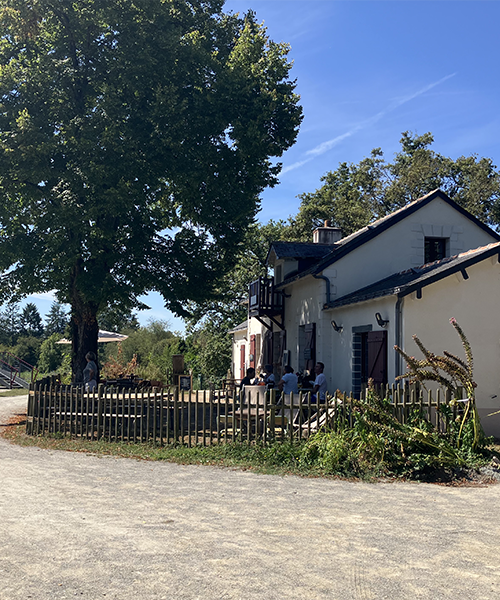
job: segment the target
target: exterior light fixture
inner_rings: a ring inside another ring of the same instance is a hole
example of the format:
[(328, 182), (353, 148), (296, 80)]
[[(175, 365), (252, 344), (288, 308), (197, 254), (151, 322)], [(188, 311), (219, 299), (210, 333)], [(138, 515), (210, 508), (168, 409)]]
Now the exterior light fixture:
[(333, 328), (336, 332), (341, 332), (343, 331), (343, 327), (341, 325), (337, 325), (337, 324), (334, 319), (333, 321), (332, 319), (331, 324)]
[(376, 312), (375, 315), (376, 320), (378, 325), (381, 327), (386, 327), (389, 322), (389, 320), (384, 320), (379, 312)]

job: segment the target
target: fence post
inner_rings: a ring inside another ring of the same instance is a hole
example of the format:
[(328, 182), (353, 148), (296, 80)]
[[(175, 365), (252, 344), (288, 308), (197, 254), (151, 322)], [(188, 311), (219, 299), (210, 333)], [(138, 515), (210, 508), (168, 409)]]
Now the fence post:
[(178, 395), (178, 389), (177, 385), (174, 389), (174, 401), (173, 420), (174, 418), (173, 427), (174, 431), (173, 436), (175, 443), (178, 443), (179, 429), (179, 418)]
[[(103, 418), (103, 405), (104, 385), (99, 383), (98, 390), (98, 396), (97, 419), (97, 440), (101, 439), (102, 432)], [(83, 396), (82, 398), (82, 409), (83, 407)]]
[(32, 435), (33, 431), (34, 411), (34, 407), (35, 385), (32, 383), (30, 383), (28, 397), (27, 413), (26, 430), (26, 435)]

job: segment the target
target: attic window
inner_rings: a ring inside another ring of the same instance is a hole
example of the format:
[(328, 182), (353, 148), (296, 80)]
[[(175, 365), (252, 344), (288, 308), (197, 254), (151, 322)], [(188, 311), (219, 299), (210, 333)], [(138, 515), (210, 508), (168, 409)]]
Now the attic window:
[(424, 262), (425, 264), (440, 260), (446, 257), (447, 255), (448, 238), (428, 237), (425, 238), (424, 255)]

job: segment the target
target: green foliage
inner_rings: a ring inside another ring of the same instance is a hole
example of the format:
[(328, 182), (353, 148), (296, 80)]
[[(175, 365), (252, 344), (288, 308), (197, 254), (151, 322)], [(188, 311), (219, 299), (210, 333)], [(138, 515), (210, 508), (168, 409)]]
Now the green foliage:
[(58, 333), (54, 333), (46, 339), (41, 344), (39, 360), (37, 365), (40, 372), (46, 374), (60, 371), (65, 355), (67, 355), (69, 351), (69, 347), (66, 345), (56, 343), (62, 338), (62, 335)]
[(53, 302), (46, 316), (45, 336), (49, 337), (54, 334), (59, 334), (64, 335), (66, 329), (69, 323), (69, 319), (66, 311), (63, 305), (57, 302)]
[(310, 241), (314, 228), (329, 220), (347, 235), (368, 224), (375, 219), (380, 218), (439, 187), (454, 200), (482, 221), (493, 227), (500, 225), (500, 174), (491, 159), (474, 156), (463, 156), (454, 160), (433, 151), (430, 147), (434, 140), (431, 132), (420, 136), (405, 131), (400, 141), (402, 150), (396, 154), (393, 162), (387, 162), (380, 147), (372, 150), (370, 156), (362, 160), (358, 164), (340, 163), (338, 168), (322, 176), (323, 185), (314, 192), (300, 195), (301, 205), (297, 215), (288, 220), (290, 240)]
[(3, 273), (0, 298), (18, 298), (34, 292), (57, 290), (58, 300), (71, 305), (74, 376), (80, 376), (87, 350), (97, 351), (97, 318), (111, 303), (126, 310), (142, 306), (137, 297), (149, 289), (161, 292), (169, 309), (183, 316), (188, 301), (201, 302), (213, 296), (222, 277), (234, 264), (235, 252), (258, 209), (258, 197), (265, 187), (276, 185), (281, 165), (273, 161), (294, 143), (302, 116), (294, 83), (289, 77), (288, 45), (272, 42), (250, 12), (246, 17), (222, 14), (222, 2), (123, 0), (48, 1), (0, 0), (0, 269)]
[(189, 351), (186, 357), (186, 363), (195, 376), (201, 376), (204, 387), (220, 388), (222, 379), (226, 376), (228, 370), (231, 366), (232, 352), (231, 336), (228, 331), (234, 323), (230, 320), (211, 315), (191, 331), (187, 339)]
[[(339, 419), (334, 430), (323, 429), (306, 441), (299, 459), (311, 467), (316, 467), (326, 474), (361, 477), (395, 476), (399, 477), (420, 478), (439, 470), (452, 470), (477, 466), (485, 462), (484, 438), (482, 446), (474, 445), (473, 424), (467, 425), (465, 434), (461, 427), (461, 420), (453, 421), (450, 407), (442, 407), (443, 417), (448, 416), (450, 427), (446, 433), (439, 432), (418, 410), (414, 410), (404, 425), (395, 418), (388, 398), (380, 398), (371, 387), (365, 400), (343, 398), (352, 414), (353, 426)], [(456, 443), (461, 437), (461, 444)]]
[[(172, 355), (185, 353), (187, 346), (183, 339), (176, 334), (169, 330), (168, 322), (158, 320), (150, 322), (148, 326), (126, 331), (129, 337), (120, 343), (121, 353), (120, 363), (130, 363), (136, 356), (137, 366), (135, 374), (147, 379), (159, 380), (166, 383), (168, 375), (172, 369)], [(113, 344), (107, 344), (100, 356), (100, 362), (103, 364), (113, 358), (117, 359), (119, 347)]]
[(132, 309), (126, 309), (118, 305), (110, 305), (100, 312), (98, 317), (99, 329), (101, 330), (120, 333), (126, 330), (137, 330), (139, 327), (139, 323), (136, 316), (132, 311)]
[[(452, 403), (455, 404), (460, 401), (462, 413), (460, 426), (456, 440), (457, 448), (462, 444), (470, 443), (473, 450), (484, 441), (484, 437), (475, 401), (475, 390), (477, 386), (473, 379), (473, 358), (470, 344), (462, 329), (455, 318), (451, 318), (450, 322), (459, 335), (465, 354), (465, 360), (445, 351), (443, 356), (434, 354), (426, 348), (416, 335), (412, 337), (425, 358), (419, 360), (409, 355), (403, 350), (397, 346), (393, 347), (407, 362), (408, 372), (402, 375), (397, 379), (407, 379), (411, 382), (418, 382), (425, 386), (425, 381), (432, 381), (449, 390), (452, 396)], [(466, 434), (469, 429), (473, 430), (472, 441)], [(466, 399), (462, 398), (463, 393), (467, 394)]]
[(42, 320), (36, 305), (32, 303), (28, 303), (23, 309), (20, 318), (20, 329), (21, 335), (26, 336), (40, 337), (43, 335), (44, 331)]
[(0, 312), (0, 343), (6, 346), (12, 346), (16, 344), (18, 338), (21, 334), (20, 327), (20, 316), (19, 305), (16, 303), (9, 303), (5, 305), (4, 310)]
[(39, 357), (42, 340), (38, 337), (30, 336), (25, 337), (19, 337), (16, 344), (11, 349), (12, 354), (23, 360), (32, 366), (36, 366)]

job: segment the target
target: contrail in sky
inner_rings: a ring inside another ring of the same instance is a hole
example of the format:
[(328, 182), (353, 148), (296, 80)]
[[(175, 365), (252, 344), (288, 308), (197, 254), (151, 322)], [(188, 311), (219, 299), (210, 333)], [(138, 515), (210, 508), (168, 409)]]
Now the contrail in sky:
[(456, 72), (444, 77), (439, 80), (424, 87), (414, 93), (393, 101), (388, 107), (374, 115), (374, 116), (362, 121), (347, 132), (322, 143), (305, 153), (307, 158), (301, 161), (296, 162), (284, 168), (280, 173), (283, 174), (300, 167), (314, 159), (315, 157), (323, 154), (331, 149), (347, 138), (352, 136), (357, 132), (380, 121), (383, 117), (397, 108), (425, 93), (456, 75)]

